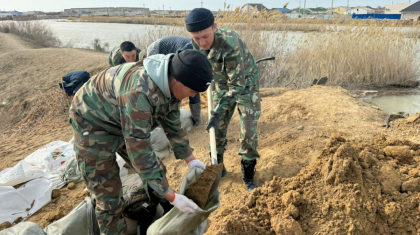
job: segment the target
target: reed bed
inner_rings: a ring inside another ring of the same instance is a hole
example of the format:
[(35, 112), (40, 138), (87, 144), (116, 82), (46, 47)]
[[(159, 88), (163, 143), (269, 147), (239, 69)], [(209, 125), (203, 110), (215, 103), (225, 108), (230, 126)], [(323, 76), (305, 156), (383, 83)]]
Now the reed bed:
[(36, 45), (43, 47), (59, 47), (62, 45), (59, 39), (55, 36), (53, 32), (45, 22), (39, 21), (8, 21), (4, 22), (0, 22), (0, 32), (14, 34), (30, 41)]

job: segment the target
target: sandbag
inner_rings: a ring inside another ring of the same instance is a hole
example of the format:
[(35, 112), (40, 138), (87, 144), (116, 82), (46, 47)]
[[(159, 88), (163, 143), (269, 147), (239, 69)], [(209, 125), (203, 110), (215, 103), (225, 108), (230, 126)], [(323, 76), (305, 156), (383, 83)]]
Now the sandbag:
[(0, 231), (0, 235), (46, 235), (43, 230), (38, 224), (31, 222), (22, 222), (10, 228)]
[(170, 156), (171, 150), (170, 142), (169, 141), (163, 129), (159, 126), (154, 129), (151, 133), (151, 146), (157, 157), (161, 160), (162, 160), (166, 157)]
[(192, 130), (194, 124), (193, 121), (192, 116), (190, 111), (184, 109), (180, 109), (180, 112), (181, 126), (184, 130), (188, 132)]
[(87, 196), (83, 202), (82, 202), (74, 209), (67, 215), (59, 220), (47, 226), (44, 230), (46, 234), (51, 235), (99, 235), (100, 233), (94, 210), (91, 199)]
[[(207, 231), (207, 219), (211, 213), (219, 207), (220, 203), (220, 193), (218, 189), (218, 185), (221, 177), (218, 177), (209, 193), (209, 198), (204, 209), (199, 208), (193, 213), (185, 213), (180, 211), (175, 207), (165, 215), (152, 224), (147, 231), (147, 235), (200, 235)], [(204, 170), (194, 166), (186, 175), (183, 179), (180, 188), (179, 193), (184, 195), (185, 191), (189, 184), (190, 184), (202, 174)]]

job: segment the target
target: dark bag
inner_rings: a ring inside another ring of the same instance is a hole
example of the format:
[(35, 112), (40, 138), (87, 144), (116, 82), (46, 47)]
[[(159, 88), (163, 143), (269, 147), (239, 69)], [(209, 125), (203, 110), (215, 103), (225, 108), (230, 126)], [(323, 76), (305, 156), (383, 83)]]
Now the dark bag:
[(86, 71), (74, 71), (65, 75), (62, 79), (62, 83), (59, 84), (60, 88), (64, 90), (68, 96), (73, 96), (77, 92), (80, 87), (90, 79), (90, 74)]

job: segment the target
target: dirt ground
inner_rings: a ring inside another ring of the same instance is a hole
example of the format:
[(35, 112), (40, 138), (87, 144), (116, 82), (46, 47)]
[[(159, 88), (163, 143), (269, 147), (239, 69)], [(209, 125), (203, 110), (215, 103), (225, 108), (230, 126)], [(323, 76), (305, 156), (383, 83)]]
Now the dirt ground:
[[(210, 228), (206, 234), (361, 234), (416, 234), (418, 229), (419, 209), (418, 204), (420, 187), (418, 167), (420, 156), (418, 146), (414, 143), (420, 143), (420, 118), (416, 116), (394, 121), (388, 130), (382, 127), (386, 117), (384, 112), (360, 101), (358, 97), (339, 87), (326, 87), (317, 86), (306, 89), (294, 90), (283, 88), (262, 89), (262, 113), (259, 123), (259, 151), (262, 157), (258, 160), (256, 178), (263, 187), (248, 193), (241, 180), (240, 159), (238, 155), (240, 126), (237, 111), (230, 125), (228, 135), (228, 146), (225, 155), (225, 163), (228, 173), (221, 181), (219, 189), (221, 193), (221, 207), (210, 216)], [(107, 54), (77, 49), (35, 49), (27, 43), (7, 34), (0, 34), (0, 102), (9, 98), (10, 104), (0, 106), (0, 170), (11, 167), (41, 146), (56, 140), (70, 141), (72, 134), (67, 118), (69, 100), (57, 86), (62, 76), (73, 70), (86, 70), (94, 73), (107, 66)], [(45, 226), (68, 213), (85, 197), (84, 183), (79, 183), (74, 190), (63, 188), (59, 197), (32, 216), (28, 220)], [(209, 165), (210, 161), (207, 148), (208, 136), (202, 125), (194, 128), (189, 134), (191, 145), (197, 158)], [(185, 163), (171, 157), (163, 160), (168, 170), (167, 177), (172, 188), (177, 190), (188, 168)], [(25, 45), (16, 51), (2, 49), (21, 44)], [(207, 110), (203, 104), (202, 115), (207, 122)]]

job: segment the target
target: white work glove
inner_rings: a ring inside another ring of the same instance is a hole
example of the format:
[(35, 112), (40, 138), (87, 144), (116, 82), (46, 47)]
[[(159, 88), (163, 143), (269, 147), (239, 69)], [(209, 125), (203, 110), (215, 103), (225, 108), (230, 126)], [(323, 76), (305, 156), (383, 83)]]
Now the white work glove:
[(206, 165), (204, 163), (197, 159), (195, 159), (193, 160), (188, 163), (187, 162), (189, 169), (193, 169), (191, 168), (196, 167), (203, 169), (203, 171), (206, 167)]
[(198, 207), (194, 202), (185, 196), (180, 194), (175, 193), (175, 197), (173, 202), (170, 203), (181, 211), (188, 213), (194, 213), (194, 209), (195, 211)]

